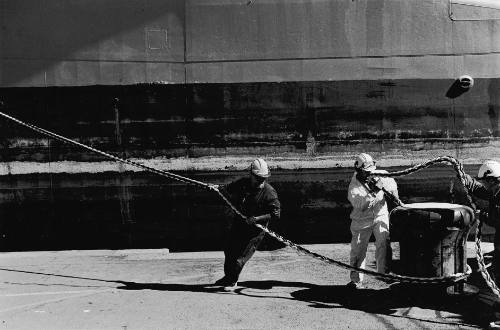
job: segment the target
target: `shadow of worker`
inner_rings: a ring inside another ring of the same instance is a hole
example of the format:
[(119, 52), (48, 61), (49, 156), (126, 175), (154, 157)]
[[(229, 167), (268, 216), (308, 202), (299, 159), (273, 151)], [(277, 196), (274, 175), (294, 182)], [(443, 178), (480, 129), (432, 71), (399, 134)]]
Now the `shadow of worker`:
[[(311, 288), (315, 286), (314, 284), (299, 282), (287, 282), (271, 280), (265, 280), (261, 281), (248, 281), (238, 282), (238, 287), (230, 292), (256, 298), (270, 298), (293, 299), (282, 295), (272, 295), (272, 287), (279, 287), (306, 288)], [(169, 291), (185, 291), (194, 292), (217, 293), (223, 293), (225, 292), (221, 286), (217, 286), (213, 284), (190, 284), (168, 283), (141, 283), (125, 281), (114, 281), (114, 282), (122, 285), (116, 288), (122, 290), (146, 290)], [(248, 289), (257, 289), (250, 292)]]
[[(314, 308), (334, 309), (343, 308), (362, 311), (369, 313), (409, 319), (437, 324), (444, 324), (472, 326), (486, 326), (491, 314), (490, 310), (478, 302), (475, 296), (469, 295), (448, 295), (444, 293), (445, 287), (438, 285), (394, 284), (384, 289), (360, 289), (352, 290), (343, 285), (319, 285), (301, 282), (292, 282), (272, 280), (262, 281), (244, 281), (239, 283), (239, 287), (233, 293), (239, 295), (261, 299), (280, 299), (301, 301), (310, 303), (309, 307)], [(187, 291), (221, 294), (228, 294), (220, 288), (209, 284), (146, 283), (141, 283), (122, 281), (115, 281), (121, 285), (116, 289), (127, 290)], [(292, 288), (290, 295), (275, 289), (280, 287), (285, 288)]]
[(323, 286), (317, 286), (293, 292), (291, 296), (298, 300), (312, 303), (308, 306), (315, 308), (343, 308), (396, 317), (400, 317), (439, 324), (448, 324), (484, 326), (489, 312), (477, 300), (473, 295), (448, 295), (444, 293), (445, 287), (438, 285), (423, 285), (394, 283), (389, 288), (381, 289), (350, 289), (343, 285)]
[(143, 283), (124, 281), (116, 281), (114, 282), (122, 285), (116, 288), (122, 290), (144, 290), (167, 291), (184, 291), (195, 292), (216, 293), (220, 293), (222, 288), (208, 284), (189, 284), (167, 283)]

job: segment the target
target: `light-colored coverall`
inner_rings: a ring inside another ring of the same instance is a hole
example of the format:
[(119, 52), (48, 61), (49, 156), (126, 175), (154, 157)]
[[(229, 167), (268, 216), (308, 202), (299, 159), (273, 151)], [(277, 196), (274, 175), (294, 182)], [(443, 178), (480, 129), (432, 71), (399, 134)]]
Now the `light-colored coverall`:
[[(376, 254), (375, 252), (377, 271), (383, 273), (387, 273), (387, 244), (390, 244), (389, 229), (389, 214), (387, 204), (382, 190), (375, 192), (370, 192), (367, 186), (358, 181), (354, 172), (348, 190), (348, 199), (352, 205), (353, 209), (350, 215), (351, 221), (350, 229), (352, 234), (350, 258), (350, 265), (365, 269), (367, 247), (372, 233), (375, 235)], [(382, 186), (388, 191), (398, 197), (397, 185), (394, 179), (390, 178), (380, 178)], [(363, 274), (356, 271), (351, 271), (350, 278), (352, 282), (359, 283), (363, 281)], [(379, 173), (388, 171), (378, 170)]]

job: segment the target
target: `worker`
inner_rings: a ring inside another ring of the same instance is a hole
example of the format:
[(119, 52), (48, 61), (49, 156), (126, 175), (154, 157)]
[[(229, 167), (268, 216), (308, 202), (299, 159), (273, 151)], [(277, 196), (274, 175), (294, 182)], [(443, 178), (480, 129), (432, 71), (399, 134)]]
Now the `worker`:
[(225, 256), (224, 269), (225, 276), (214, 283), (215, 285), (223, 286), (226, 291), (231, 291), (237, 288), (237, 282), (240, 274), (246, 262), (250, 259), (265, 236), (265, 232), (261, 229), (254, 225), (259, 224), (266, 228), (271, 220), (278, 220), (280, 217), (280, 204), (276, 190), (266, 181), (270, 176), (269, 168), (266, 162), (262, 158), (257, 158), (251, 164), (249, 170), (249, 176), (237, 180), (224, 186), (217, 187), (246, 217), (245, 219), (235, 218), (230, 228), (229, 235), (224, 252)]
[[(364, 269), (366, 261), (366, 253), (369, 240), (372, 234), (375, 236), (376, 253), (375, 254), (377, 271), (381, 273), (387, 273), (390, 253), (389, 218), (389, 213), (386, 199), (383, 189), (399, 198), (398, 193), (397, 185), (394, 179), (387, 177), (377, 177), (372, 175), (378, 173), (387, 173), (387, 171), (377, 170), (375, 162), (369, 154), (362, 153), (357, 156), (354, 165), (355, 171), (350, 182), (348, 190), (348, 199), (353, 208), (350, 214), (351, 222), (350, 229), (352, 235), (350, 257), (350, 265), (356, 267)], [(351, 289), (362, 288), (363, 274), (357, 271), (350, 271), (350, 281), (346, 286)]]
[[(479, 213), (480, 220), (495, 228), (493, 259), (492, 266), (493, 270), (492, 274), (497, 285), (500, 285), (500, 236), (498, 233), (500, 229), (500, 163), (493, 160), (488, 160), (481, 165), (478, 172), (477, 179), (473, 178), (466, 173), (464, 177), (465, 183), (465, 187), (472, 196), (487, 202), (482, 208)], [(495, 329), (500, 329), (500, 321), (490, 322), (490, 328)]]

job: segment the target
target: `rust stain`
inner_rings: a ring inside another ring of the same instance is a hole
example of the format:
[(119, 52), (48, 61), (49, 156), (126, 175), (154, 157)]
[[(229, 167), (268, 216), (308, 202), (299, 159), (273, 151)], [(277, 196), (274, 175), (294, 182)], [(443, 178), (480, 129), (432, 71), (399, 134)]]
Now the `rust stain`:
[[(118, 163), (118, 170), (120, 174), (118, 178), (119, 182), (119, 186), (120, 194), (119, 192), (120, 212), (123, 224), (129, 224), (134, 223), (131, 213), (131, 202), (132, 198), (130, 193), (129, 188), (131, 184), (131, 179), (129, 174), (125, 173), (125, 165), (122, 163)], [(120, 123), (119, 98), (115, 98), (113, 102), (113, 108), (115, 115), (115, 131), (116, 143), (119, 149), (123, 150), (122, 141), (122, 133)], [(126, 158), (126, 154), (122, 151), (121, 157)]]

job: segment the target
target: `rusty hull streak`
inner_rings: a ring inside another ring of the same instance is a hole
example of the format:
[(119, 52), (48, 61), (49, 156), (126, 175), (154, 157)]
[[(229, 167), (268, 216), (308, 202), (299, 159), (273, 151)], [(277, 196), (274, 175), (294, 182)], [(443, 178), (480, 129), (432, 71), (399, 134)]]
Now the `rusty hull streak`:
[[(150, 159), (142, 159), (130, 158), (130, 160), (152, 167), (169, 171), (220, 171), (233, 170), (240, 171), (246, 169), (251, 161), (258, 156), (266, 158), (272, 169), (293, 170), (329, 168), (351, 168), (356, 150), (337, 153), (333, 156), (322, 155), (314, 156), (291, 154), (284, 154), (279, 156), (267, 155), (254, 155), (186, 158), (186, 157), (168, 159), (159, 157)], [(410, 149), (399, 149), (387, 151), (374, 151), (370, 153), (377, 159), (379, 165), (383, 167), (400, 166), (412, 166), (430, 159), (445, 155), (449, 155), (459, 158), (463, 164), (478, 164), (487, 159), (495, 159), (500, 160), (500, 141), (493, 141), (481, 147), (462, 147), (450, 153), (450, 149), (426, 149), (425, 143)], [(114, 172), (119, 171), (117, 163), (110, 161), (86, 162), (72, 161), (42, 162), (31, 162), (24, 161), (16, 162), (0, 163), (0, 175), (47, 173), (66, 173), (70, 174)], [(142, 170), (128, 165), (123, 167), (125, 171), (137, 172)]]

